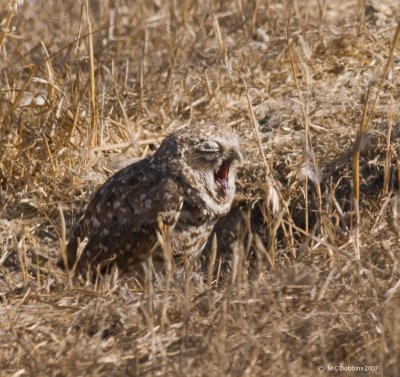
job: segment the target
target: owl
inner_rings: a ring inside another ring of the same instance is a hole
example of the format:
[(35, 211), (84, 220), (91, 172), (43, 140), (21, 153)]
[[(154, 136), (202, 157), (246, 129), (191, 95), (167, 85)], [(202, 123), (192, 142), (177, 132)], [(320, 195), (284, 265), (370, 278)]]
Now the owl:
[(65, 264), (79, 271), (99, 269), (115, 264), (123, 271), (132, 271), (145, 262), (150, 255), (154, 258), (163, 259), (162, 246), (167, 241), (174, 256), (188, 255), (189, 260), (201, 253), (218, 218), (228, 213), (231, 207), (235, 193), (236, 170), (243, 162), (238, 135), (231, 129), (224, 125), (207, 124), (198, 126), (182, 127), (166, 137), (153, 155), (130, 165), (114, 174), (97, 190), (82, 216), (73, 227), (68, 238)]

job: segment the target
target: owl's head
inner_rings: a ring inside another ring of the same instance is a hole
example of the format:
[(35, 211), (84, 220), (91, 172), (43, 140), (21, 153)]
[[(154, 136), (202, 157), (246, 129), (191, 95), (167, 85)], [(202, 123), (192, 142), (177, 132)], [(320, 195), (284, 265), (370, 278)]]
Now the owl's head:
[(164, 148), (163, 144), (167, 141), (168, 149), (174, 148), (175, 160), (170, 159), (169, 164), (189, 186), (193, 195), (201, 199), (212, 212), (219, 215), (227, 213), (231, 206), (235, 193), (236, 168), (243, 163), (243, 158), (240, 151), (238, 135), (232, 129), (225, 126), (211, 125), (207, 125), (183, 127), (172, 134), (164, 141), (157, 152), (158, 155)]

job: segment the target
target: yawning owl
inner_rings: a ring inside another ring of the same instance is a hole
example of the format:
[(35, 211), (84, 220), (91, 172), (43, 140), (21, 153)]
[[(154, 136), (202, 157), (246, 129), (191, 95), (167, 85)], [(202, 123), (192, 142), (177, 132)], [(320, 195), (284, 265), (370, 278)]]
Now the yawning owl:
[[(109, 178), (97, 191), (87, 207), (85, 212), (72, 229), (67, 242), (67, 263), (70, 269), (75, 265), (78, 270), (102, 267), (114, 262), (123, 270), (134, 270), (151, 255), (161, 257), (162, 237), (166, 238), (174, 255), (186, 255), (190, 258), (199, 254), (203, 249), (218, 217), (225, 214), (230, 210), (235, 193), (236, 168), (243, 160), (239, 147), (239, 140), (237, 134), (227, 126), (209, 124), (197, 126), (183, 127), (167, 136), (153, 155), (126, 167)], [(78, 246), (84, 239), (86, 244), (83, 248)], [(77, 257), (77, 249), (84, 250)]]

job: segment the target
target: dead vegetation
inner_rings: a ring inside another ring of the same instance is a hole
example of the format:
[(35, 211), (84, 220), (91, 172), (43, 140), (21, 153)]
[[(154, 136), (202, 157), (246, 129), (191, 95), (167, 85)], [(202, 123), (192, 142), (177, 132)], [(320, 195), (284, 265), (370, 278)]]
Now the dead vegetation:
[[(0, 374), (7, 376), (138, 376), (149, 375), (313, 376), (321, 364), (329, 375), (328, 366), (357, 367), (344, 375), (400, 376), (399, 166), (399, 48), (397, 31), (400, 9), (397, 1), (203, 1), (5, 1), (0, 1), (0, 45)], [(93, 190), (112, 172), (152, 152), (166, 133), (179, 125), (218, 120), (233, 124), (240, 132), (246, 159), (238, 184), (238, 196), (233, 213), (216, 226), (216, 244), (211, 242), (200, 266), (188, 266), (161, 279), (150, 275), (143, 287), (116, 272), (95, 282), (75, 282), (56, 267), (64, 232), (79, 215)]]

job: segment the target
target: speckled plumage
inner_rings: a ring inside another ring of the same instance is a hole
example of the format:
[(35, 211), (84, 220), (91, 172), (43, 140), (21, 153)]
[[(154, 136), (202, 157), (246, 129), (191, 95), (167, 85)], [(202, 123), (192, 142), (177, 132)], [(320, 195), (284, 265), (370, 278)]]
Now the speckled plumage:
[[(153, 156), (128, 166), (111, 177), (100, 187), (88, 205), (85, 212), (72, 229), (67, 243), (67, 256), (69, 268), (77, 263), (78, 271), (88, 267), (107, 266), (108, 262), (115, 261), (122, 270), (131, 270), (144, 261), (150, 253), (160, 256), (161, 248), (156, 234), (167, 234), (174, 255), (186, 254), (190, 257), (197, 255), (202, 251), (217, 219), (229, 211), (235, 194), (235, 172), (237, 163), (242, 162), (237, 135), (228, 127), (217, 125), (202, 125), (181, 128), (166, 137)], [(87, 243), (78, 261), (76, 255), (79, 242), (87, 238)]]

